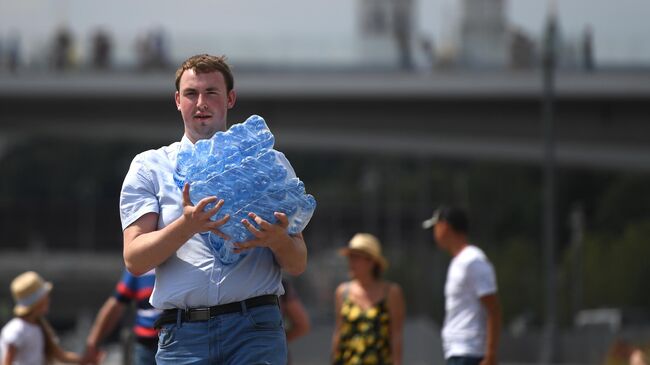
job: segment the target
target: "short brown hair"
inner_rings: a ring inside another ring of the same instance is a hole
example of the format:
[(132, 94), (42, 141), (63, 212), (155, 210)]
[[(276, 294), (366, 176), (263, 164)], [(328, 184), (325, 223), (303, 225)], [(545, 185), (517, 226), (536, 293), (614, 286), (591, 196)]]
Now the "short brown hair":
[(181, 66), (177, 70), (175, 76), (176, 76), (175, 81), (176, 90), (180, 92), (180, 80), (183, 73), (187, 70), (193, 70), (197, 73), (220, 72), (223, 76), (225, 80), (227, 88), (227, 91), (231, 91), (234, 87), (234, 78), (230, 67), (226, 61), (226, 56), (215, 56), (207, 54), (199, 54), (191, 57), (184, 61)]

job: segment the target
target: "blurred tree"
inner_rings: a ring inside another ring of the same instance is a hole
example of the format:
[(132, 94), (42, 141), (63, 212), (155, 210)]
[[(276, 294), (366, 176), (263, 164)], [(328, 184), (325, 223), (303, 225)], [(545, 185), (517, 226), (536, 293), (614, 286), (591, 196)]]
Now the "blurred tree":
[(541, 258), (541, 248), (539, 244), (535, 244), (526, 238), (511, 237), (498, 247), (485, 252), (491, 259), (495, 268), (504, 316), (504, 325), (506, 326), (515, 320), (525, 319), (535, 325), (540, 324), (536, 322), (541, 318), (542, 302)]
[(505, 241), (517, 237), (528, 244), (539, 245), (541, 215), (540, 182), (539, 170), (535, 167), (505, 165), (489, 163), (475, 165), (469, 172), (469, 209), (471, 226), (470, 231), (470, 237), (476, 239), (479, 245), (493, 245), (500, 247), (504, 245)]
[(650, 256), (650, 246), (647, 241), (650, 236), (650, 219), (629, 224), (619, 238), (611, 239), (595, 234), (589, 234), (585, 242), (584, 261), (585, 305), (589, 307), (620, 307), (629, 308), (638, 307), (646, 308), (650, 307), (650, 293), (647, 289), (647, 279), (650, 275), (650, 266), (647, 261)]
[(623, 232), (632, 223), (645, 221), (650, 219), (650, 176), (641, 174), (626, 174), (611, 180), (611, 182), (602, 193), (592, 197), (597, 200), (598, 207), (594, 218), (594, 231), (615, 236), (620, 236)]

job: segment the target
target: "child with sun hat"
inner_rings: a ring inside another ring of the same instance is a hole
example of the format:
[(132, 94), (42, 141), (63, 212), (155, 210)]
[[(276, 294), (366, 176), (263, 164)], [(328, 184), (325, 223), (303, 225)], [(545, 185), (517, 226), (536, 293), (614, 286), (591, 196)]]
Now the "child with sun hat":
[(4, 326), (0, 334), (0, 349), (2, 353), (2, 364), (34, 364), (39, 365), (49, 363), (53, 360), (66, 363), (80, 363), (80, 356), (76, 353), (63, 350), (58, 343), (55, 333), (45, 317), (49, 309), (50, 295), (52, 284), (46, 281), (36, 272), (28, 271), (16, 277), (11, 284), (12, 295), (15, 302), (14, 311), (15, 317)]

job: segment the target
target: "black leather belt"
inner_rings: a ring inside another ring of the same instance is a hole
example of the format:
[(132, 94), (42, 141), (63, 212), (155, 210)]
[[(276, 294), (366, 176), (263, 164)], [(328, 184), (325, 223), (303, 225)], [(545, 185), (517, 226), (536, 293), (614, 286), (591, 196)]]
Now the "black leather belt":
[(160, 328), (163, 324), (176, 323), (180, 312), (180, 316), (181, 322), (189, 322), (206, 321), (219, 315), (230, 313), (240, 312), (247, 308), (253, 308), (266, 305), (278, 305), (278, 296), (270, 294), (250, 298), (243, 301), (235, 302), (203, 308), (191, 308), (186, 310), (180, 309), (168, 309), (164, 310), (160, 317), (155, 321), (154, 328)]

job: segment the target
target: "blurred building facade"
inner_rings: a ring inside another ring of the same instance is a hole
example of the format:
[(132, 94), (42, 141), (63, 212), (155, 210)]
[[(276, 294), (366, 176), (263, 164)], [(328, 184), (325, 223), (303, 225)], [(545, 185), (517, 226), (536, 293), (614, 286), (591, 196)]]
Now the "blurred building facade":
[(414, 13), (414, 0), (359, 0), (359, 29), (362, 46), (361, 50), (363, 57), (363, 62), (371, 66), (396, 67), (406, 70), (413, 69), (413, 47), (415, 30)]
[[(513, 25), (508, 17), (508, 0), (463, 0), (457, 3), (458, 14), (451, 12), (444, 15), (449, 29), (438, 31), (451, 33), (443, 43), (439, 36), (426, 31), (433, 24), (419, 24), (423, 18), (418, 12), (422, 1), (412, 0), (356, 0), (350, 11), (356, 10), (352, 22), (353, 34), (330, 38), (312, 38), (299, 32), (275, 36), (269, 32), (259, 38), (219, 33), (194, 34), (170, 26), (148, 25), (130, 34), (121, 33), (118, 28), (103, 25), (90, 28), (87, 35), (78, 31), (74, 23), (69, 20), (54, 27), (43, 36), (21, 33), (19, 29), (0, 30), (0, 72), (15, 72), (23, 68), (27, 70), (81, 71), (90, 70), (102, 71), (108, 69), (119, 71), (167, 69), (180, 62), (190, 53), (207, 52), (228, 54), (231, 60), (243, 67), (262, 69), (350, 69), (354, 70), (377, 69), (420, 72), (445, 71), (450, 68), (463, 70), (538, 69), (542, 34)], [(563, 14), (558, 13), (558, 68), (563, 69), (593, 71), (601, 67), (597, 61), (596, 39), (599, 35), (592, 25), (584, 24), (580, 34), (563, 32)], [(650, 61), (646, 61), (641, 66), (650, 68)], [(628, 49), (638, 48), (631, 44)]]
[(462, 16), (460, 22), (460, 46), (459, 63), (464, 66), (475, 68), (504, 68), (508, 66), (509, 42), (510, 35), (506, 15), (506, 0), (463, 0), (462, 5)]

